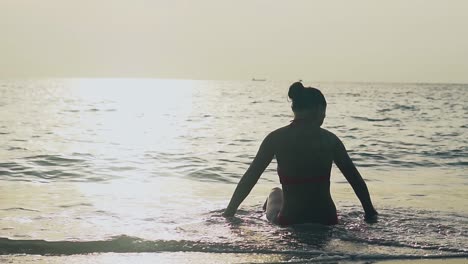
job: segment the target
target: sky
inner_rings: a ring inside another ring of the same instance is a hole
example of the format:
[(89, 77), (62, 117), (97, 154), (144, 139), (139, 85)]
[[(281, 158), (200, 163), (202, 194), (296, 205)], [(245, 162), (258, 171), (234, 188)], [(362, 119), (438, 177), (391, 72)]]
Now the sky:
[(286, 1), (246, 0), (73, 0), (0, 0), (0, 78), (96, 77), (198, 79), (248, 80), (255, 77), (273, 80), (355, 81), (468, 83), (468, 0), (290, 0)]

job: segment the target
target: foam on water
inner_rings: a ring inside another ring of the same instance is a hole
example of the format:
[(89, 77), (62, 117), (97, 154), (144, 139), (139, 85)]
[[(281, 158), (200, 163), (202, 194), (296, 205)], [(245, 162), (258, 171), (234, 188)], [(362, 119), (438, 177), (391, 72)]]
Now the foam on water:
[(424, 210), (412, 211), (400, 208), (382, 209), (379, 219), (376, 223), (365, 223), (355, 208), (344, 208), (340, 213), (340, 224), (333, 227), (311, 224), (299, 225), (285, 228), (268, 224), (261, 211), (249, 210), (240, 210), (238, 218), (226, 219), (220, 216), (221, 211), (214, 211), (206, 214), (204, 221), (177, 225), (174, 231), (186, 239), (171, 240), (157, 239), (151, 240), (124, 235), (120, 235), (101, 240), (64, 240), (55, 241), (0, 238), (0, 254), (28, 254), (61, 255), (114, 252), (121, 253), (154, 252), (194, 252), (217, 253), (247, 253), (288, 255), (306, 259), (316, 259), (325, 260), (324, 255), (329, 260), (366, 260), (468, 257), (468, 233), (465, 228), (467, 224), (466, 215), (446, 214), (436, 214)]

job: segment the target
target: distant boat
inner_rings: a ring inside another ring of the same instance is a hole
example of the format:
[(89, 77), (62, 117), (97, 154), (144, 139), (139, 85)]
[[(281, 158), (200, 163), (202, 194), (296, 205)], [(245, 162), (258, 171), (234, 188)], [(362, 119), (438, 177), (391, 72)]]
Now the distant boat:
[(252, 81), (266, 81), (266, 79), (262, 79), (252, 78)]

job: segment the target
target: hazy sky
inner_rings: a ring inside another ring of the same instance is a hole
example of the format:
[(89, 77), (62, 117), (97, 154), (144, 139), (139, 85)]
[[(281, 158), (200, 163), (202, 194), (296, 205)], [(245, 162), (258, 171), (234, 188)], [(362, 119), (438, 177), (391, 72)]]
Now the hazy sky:
[(139, 77), (205, 79), (249, 79), (253, 77), (284, 80), (301, 79), (319, 81), (468, 82), (468, 0), (294, 0), (280, 1), (268, 0), (81, 0), (0, 0), (0, 77)]

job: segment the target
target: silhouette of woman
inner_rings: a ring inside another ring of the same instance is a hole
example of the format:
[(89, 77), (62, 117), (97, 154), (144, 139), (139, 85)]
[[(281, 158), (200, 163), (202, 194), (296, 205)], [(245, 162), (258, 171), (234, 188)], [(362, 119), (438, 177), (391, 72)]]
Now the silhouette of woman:
[(305, 88), (300, 81), (290, 85), (288, 95), (292, 100), (292, 109), (294, 113), (294, 120), (288, 125), (269, 133), (263, 141), (256, 156), (238, 184), (228, 206), (223, 214), (226, 217), (233, 217), (239, 206), (249, 193), (271, 161), (275, 156), (278, 164), (277, 170), (282, 188), (274, 188), (269, 195), (265, 203), (264, 208), (268, 220), (276, 224), (283, 225), (306, 223), (318, 223), (328, 225), (333, 225), (338, 223), (336, 208), (330, 194), (330, 180), (332, 164), (334, 161), (350, 184), (361, 203), (365, 212), (365, 220), (375, 219), (378, 213), (373, 207), (366, 184), (350, 158), (341, 140), (331, 132), (321, 128), (326, 113), (326, 101), (322, 93), (316, 88)]

